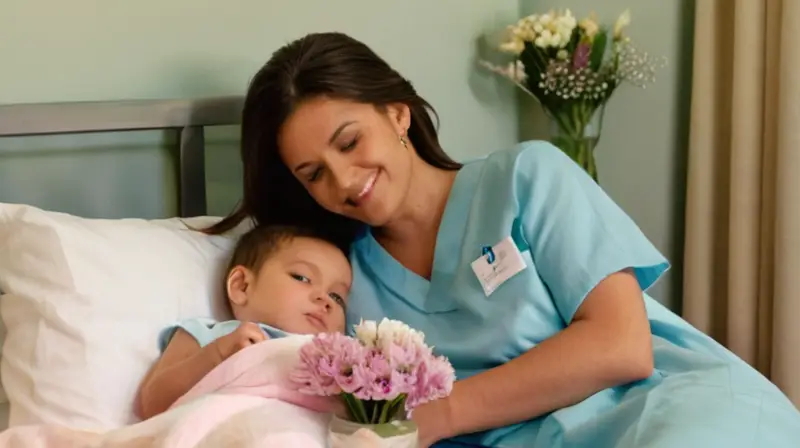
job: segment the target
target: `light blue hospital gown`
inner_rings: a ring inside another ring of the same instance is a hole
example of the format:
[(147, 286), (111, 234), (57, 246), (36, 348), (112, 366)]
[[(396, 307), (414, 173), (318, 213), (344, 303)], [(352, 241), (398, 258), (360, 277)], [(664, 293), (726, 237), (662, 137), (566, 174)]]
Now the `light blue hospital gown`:
[[(528, 142), (466, 164), (458, 173), (444, 213), (436, 244), (433, 271), (430, 282), (401, 266), (366, 231), (353, 245), (351, 259), (355, 270), (347, 322), (386, 317), (401, 320), (423, 331), (439, 353), (449, 357), (460, 380), (507, 362), (564, 329), (587, 294), (607, 275), (632, 266), (642, 289), (647, 290), (669, 266), (632, 220), (575, 164), (559, 150), (544, 142)], [(655, 373), (646, 380), (598, 392), (582, 402), (529, 421), (499, 429), (463, 436), (436, 446), (454, 446), (454, 441), (493, 447), (562, 448), (644, 447), (659, 448), (800, 447), (800, 413), (774, 385), (730, 352), (645, 294), (644, 298), (651, 325), (655, 362)], [(493, 245), (510, 235), (528, 266), (486, 297), (470, 264), (482, 255), (482, 247)], [(530, 390), (531, 398), (540, 391)]]
[[(231, 333), (238, 328), (241, 322), (237, 320), (217, 321), (210, 318), (190, 318), (181, 320), (167, 327), (160, 332), (158, 336), (158, 345), (159, 351), (163, 353), (176, 331), (180, 328), (184, 330), (196, 340), (201, 348), (221, 337)], [(272, 339), (283, 337), (290, 334), (277, 328), (261, 323), (258, 324), (264, 333)]]

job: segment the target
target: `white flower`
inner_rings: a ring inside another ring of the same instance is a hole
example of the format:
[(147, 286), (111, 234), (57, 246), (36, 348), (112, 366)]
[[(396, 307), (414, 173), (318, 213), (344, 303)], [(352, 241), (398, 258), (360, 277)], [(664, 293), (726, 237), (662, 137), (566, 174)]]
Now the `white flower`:
[(594, 13), (592, 13), (589, 18), (585, 18), (579, 22), (579, 26), (583, 29), (585, 33), (590, 39), (594, 37), (599, 30), (599, 26), (597, 22), (596, 17)]
[(505, 66), (499, 66), (487, 61), (479, 61), (480, 64), (493, 72), (508, 78), (521, 88), (525, 89), (524, 82), (526, 81), (527, 77), (524, 64), (518, 59), (509, 63)]
[(524, 41), (513, 36), (510, 40), (505, 42), (500, 45), (500, 49), (501, 51), (513, 54), (518, 55), (524, 50)]
[(630, 24), (631, 20), (630, 11), (626, 9), (619, 17), (616, 22), (614, 26), (613, 34), (615, 41), (622, 37), (622, 30)]
[(521, 60), (517, 60), (508, 64), (504, 71), (505, 76), (517, 82), (523, 82), (526, 80), (527, 76), (525, 72), (525, 67)]
[(550, 13), (546, 13), (539, 17), (539, 21), (543, 26), (547, 26), (551, 23), (552, 19), (552, 15)]
[(577, 24), (577, 20), (572, 14), (571, 10), (567, 9), (564, 14), (560, 15), (558, 19), (559, 23), (571, 32)]
[(524, 41), (532, 42), (538, 47), (543, 49), (552, 48), (563, 48), (568, 45), (577, 22), (569, 9), (563, 13), (559, 14), (552, 12), (539, 16), (535, 15), (528, 16), (522, 19), (516, 24), (514, 34), (516, 37)]
[(560, 34), (555, 34), (551, 36), (550, 41), (550, 46), (553, 47), (563, 47), (562, 43), (565, 43)]
[(377, 325), (375, 321), (365, 321), (362, 319), (358, 324), (354, 326), (355, 333), (355, 337), (364, 345), (371, 348), (377, 345), (378, 338)]
[(557, 52), (557, 58), (561, 60), (566, 60), (569, 56), (568, 50), (562, 49)]
[(425, 347), (424, 338), (424, 334), (411, 328), (401, 321), (383, 318), (377, 328), (377, 343), (381, 348), (385, 348), (394, 343), (401, 345), (413, 344), (421, 348)]

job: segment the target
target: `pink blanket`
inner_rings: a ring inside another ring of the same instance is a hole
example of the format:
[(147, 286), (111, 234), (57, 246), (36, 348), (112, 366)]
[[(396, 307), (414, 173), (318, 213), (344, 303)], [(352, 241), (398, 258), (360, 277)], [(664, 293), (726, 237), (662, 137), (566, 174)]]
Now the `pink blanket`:
[(332, 399), (307, 396), (299, 393), (288, 380), (288, 373), (297, 360), (299, 347), (309, 339), (303, 335), (264, 341), (241, 351), (213, 370), (163, 414), (142, 422), (101, 433), (75, 430), (65, 427), (44, 424), (14, 427), (0, 433), (0, 446), (7, 448), (53, 448), (86, 447), (130, 448), (145, 447), (196, 448), (227, 446), (248, 447), (326, 448), (327, 425), (330, 414), (338, 404)]

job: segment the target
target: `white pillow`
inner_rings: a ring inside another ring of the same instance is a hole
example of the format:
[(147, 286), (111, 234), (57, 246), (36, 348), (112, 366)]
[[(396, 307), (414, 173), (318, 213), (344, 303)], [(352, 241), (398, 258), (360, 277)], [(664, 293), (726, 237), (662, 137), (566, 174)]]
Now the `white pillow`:
[[(0, 203), (0, 293), (0, 315), (7, 329), (0, 364), (3, 386), (10, 402), (10, 426), (34, 423), (54, 423), (87, 430), (103, 430), (135, 422), (133, 404), (139, 383), (159, 354), (157, 347), (157, 333), (176, 319), (199, 316), (227, 318), (222, 293), (222, 271), (235, 241), (235, 236), (209, 236), (187, 228), (183, 221), (195, 228), (220, 219), (212, 217), (156, 220), (126, 219), (114, 220), (86, 219), (61, 213), (49, 212), (30, 206)], [(246, 230), (243, 225), (234, 235)]]

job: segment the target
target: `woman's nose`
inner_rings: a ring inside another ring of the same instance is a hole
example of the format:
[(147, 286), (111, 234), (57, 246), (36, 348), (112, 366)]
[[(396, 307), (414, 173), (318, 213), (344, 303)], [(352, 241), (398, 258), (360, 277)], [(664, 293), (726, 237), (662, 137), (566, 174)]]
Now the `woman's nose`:
[(347, 163), (343, 158), (338, 158), (340, 159), (328, 161), (329, 169), (334, 185), (338, 190), (338, 191), (346, 194), (353, 185), (355, 178), (351, 164)]
[(354, 176), (350, 175), (349, 170), (341, 168), (337, 170), (331, 170), (333, 181), (336, 188), (339, 193), (345, 194), (349, 191), (353, 183)]

